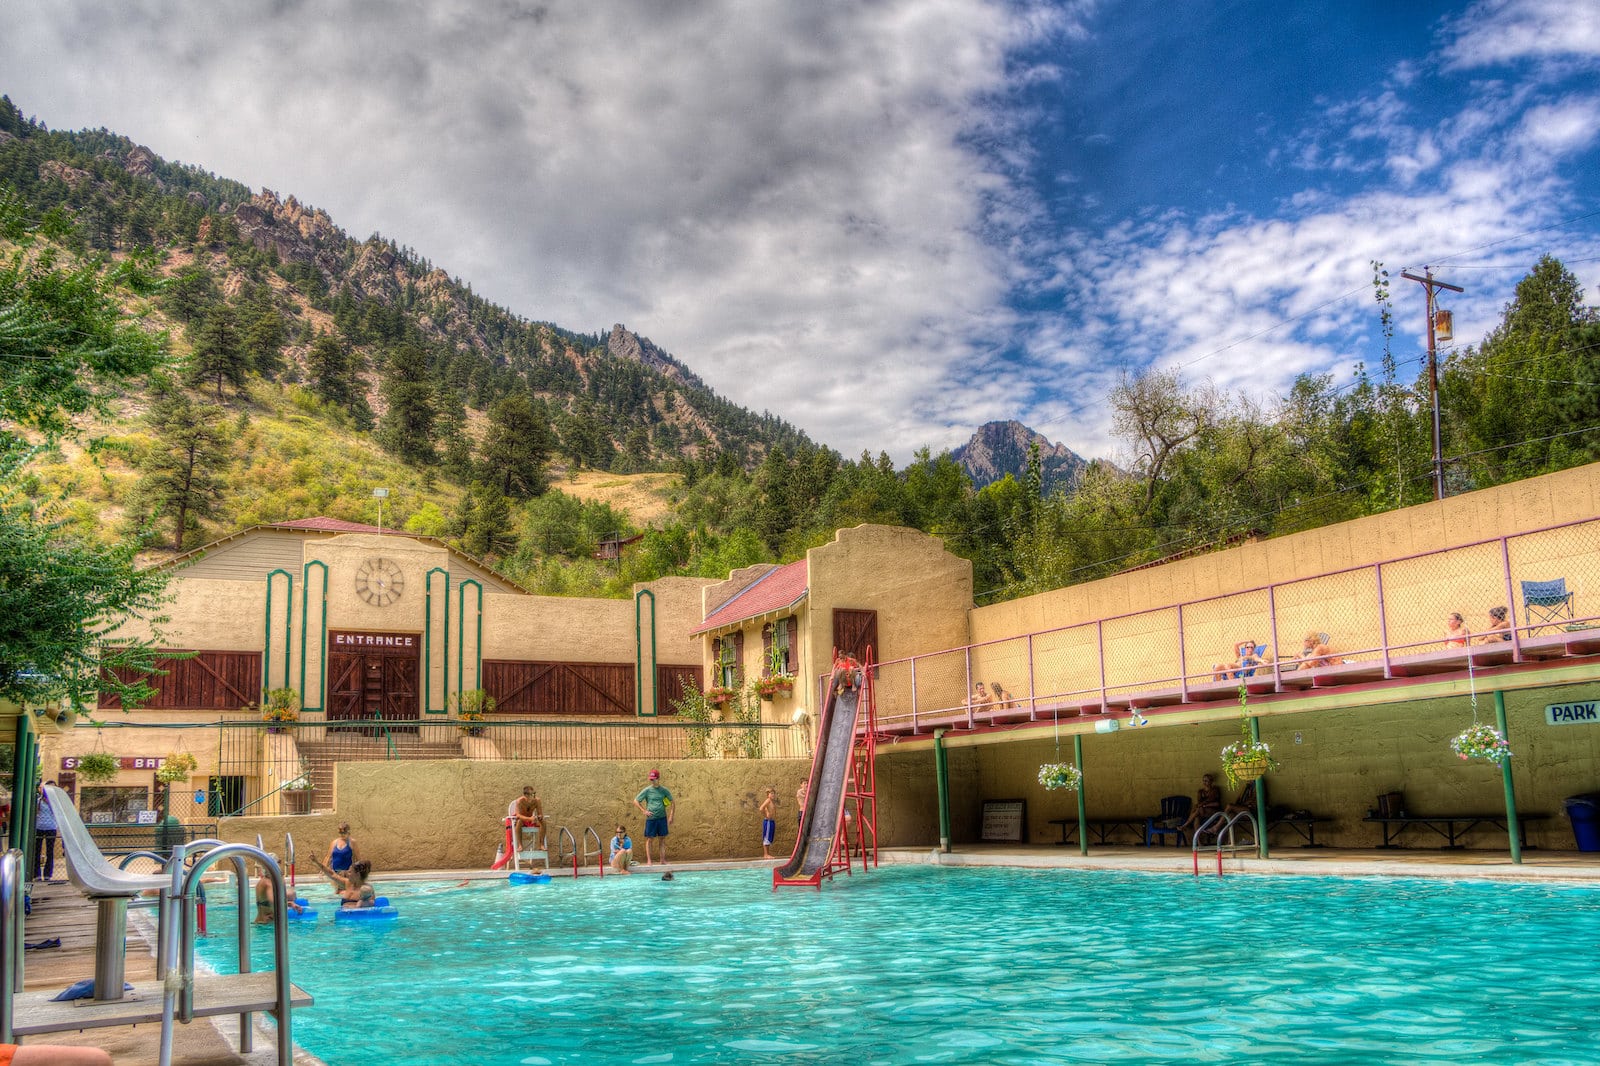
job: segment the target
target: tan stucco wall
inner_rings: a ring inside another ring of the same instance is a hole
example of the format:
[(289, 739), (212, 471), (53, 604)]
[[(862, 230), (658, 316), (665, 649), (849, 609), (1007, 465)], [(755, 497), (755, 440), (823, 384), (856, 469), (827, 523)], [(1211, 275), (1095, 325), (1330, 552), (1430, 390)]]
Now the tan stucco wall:
[[(169, 586), (170, 601), (162, 608), (169, 621), (158, 626), (162, 647), (233, 651), (262, 649), (264, 641), (266, 586), (263, 582), (228, 580), (189, 581), (178, 575)], [(133, 639), (149, 639), (153, 628), (143, 620), (134, 620), (117, 630), (112, 636), (126, 636)]]
[[(1100, 685), (1095, 622), (1103, 620), (1107, 684), (1149, 688), (1154, 681), (1176, 685), (1179, 674), (1202, 678), (1243, 639), (1264, 642), (1280, 656), (1294, 657), (1306, 632), (1328, 632), (1337, 651), (1348, 653), (1379, 646), (1376, 563), (1387, 561), (1381, 570), (1391, 646), (1441, 641), (1446, 613), (1460, 610), (1474, 630), (1486, 627), (1488, 608), (1512, 602), (1521, 614), (1515, 582), (1565, 577), (1579, 599), (1580, 613), (1595, 613), (1600, 586), (1600, 539), (1594, 526), (1573, 527), (1513, 539), (1509, 549), (1514, 589), (1508, 595), (1499, 545), (1488, 544), (1410, 559), (1406, 556), (1594, 517), (1600, 497), (1600, 463), (1185, 560), (972, 610), (971, 643), (1002, 642), (972, 651), (974, 678), (1002, 680), (1013, 692), (1027, 693), (1027, 652), (1017, 637), (1038, 632), (1034, 647), (1035, 691), (1041, 694), (1080, 692)], [(919, 710), (960, 704), (967, 678), (965, 655), (952, 655), (945, 661), (919, 664)], [(1183, 603), (1183, 665), (1179, 666), (1177, 603)], [(1275, 584), (1276, 634), (1270, 623), (1268, 584)], [(1326, 575), (1346, 566), (1366, 569)]]
[[(1375, 847), (1382, 841), (1379, 827), (1361, 821), (1380, 793), (1401, 791), (1412, 814), (1492, 813), (1505, 811), (1500, 770), (1482, 761), (1462, 761), (1449, 750), (1449, 740), (1473, 721), (1470, 699), (1458, 697), (1398, 705), (1261, 719), (1261, 732), (1281, 766), (1268, 777), (1269, 802), (1338, 819), (1317, 829), (1317, 841), (1343, 847)], [(1090, 817), (1148, 814), (1158, 809), (1162, 795), (1194, 794), (1203, 773), (1215, 774), (1229, 802), (1237, 795), (1222, 780), (1218, 755), (1239, 733), (1235, 721), (1167, 728), (1156, 726), (1083, 737), (1086, 798)], [(1530, 845), (1570, 851), (1575, 846), (1561, 800), (1568, 795), (1600, 790), (1600, 725), (1547, 726), (1543, 713), (1546, 704), (1600, 700), (1600, 684), (1507, 693), (1508, 732), (1515, 755), (1512, 763), (1519, 810), (1552, 815), (1527, 827)], [(1061, 830), (1050, 819), (1077, 817), (1074, 793), (1044, 791), (1035, 780), (1040, 763), (1072, 760), (1071, 741), (1063, 737), (1059, 760), (1052, 740), (949, 748), (952, 836), (957, 844), (977, 841), (982, 800), (1026, 798), (1030, 842), (1059, 842)], [(938, 833), (934, 758), (931, 749), (901, 752), (879, 748), (880, 836), (888, 845), (935, 845)], [(1469, 847), (1503, 849), (1508, 845), (1503, 831), (1474, 832)], [(1442, 842), (1412, 831), (1403, 839), (1407, 846), (1432, 849)], [(1494, 705), (1487, 691), (1479, 697), (1479, 721), (1494, 723)], [(1288, 833), (1275, 847), (1299, 843)]]
[[(536, 786), (552, 833), (565, 825), (578, 837), (584, 827), (593, 827), (605, 843), (620, 821), (634, 836), (637, 857), (643, 861), (643, 817), (630, 801), (646, 784), (648, 765), (635, 762), (530, 763), (449, 761), (342, 764), (338, 771), (338, 811), (308, 816), (228, 819), (219, 829), (224, 839), (253, 842), (259, 832), (267, 846), (283, 855), (283, 833), (293, 832), (299, 853), (323, 855), (340, 820), (348, 821), (361, 852), (380, 871), (400, 869), (465, 869), (489, 867), (503, 834), (500, 818), (525, 783)], [(779, 806), (776, 854), (787, 854), (795, 843), (795, 791), (810, 769), (806, 760), (661, 762), (662, 782), (673, 794), (675, 814), (667, 849), (669, 861), (760, 857), (760, 805), (766, 785), (776, 787)]]

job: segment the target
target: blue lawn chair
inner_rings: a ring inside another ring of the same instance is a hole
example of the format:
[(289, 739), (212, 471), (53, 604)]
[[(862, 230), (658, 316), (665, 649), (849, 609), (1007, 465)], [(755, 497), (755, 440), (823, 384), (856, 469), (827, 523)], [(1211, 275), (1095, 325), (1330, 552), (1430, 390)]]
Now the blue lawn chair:
[(1175, 846), (1182, 846), (1187, 842), (1186, 835), (1180, 827), (1187, 821), (1192, 805), (1192, 798), (1186, 795), (1174, 795), (1162, 798), (1160, 814), (1147, 819), (1146, 832), (1146, 846), (1151, 846), (1157, 837), (1173, 836)]
[[(1531, 623), (1543, 623), (1560, 624), (1573, 618), (1573, 605), (1574, 593), (1567, 590), (1565, 578), (1560, 578), (1547, 581), (1521, 581), (1525, 619)], [(1530, 632), (1538, 632), (1537, 627)]]

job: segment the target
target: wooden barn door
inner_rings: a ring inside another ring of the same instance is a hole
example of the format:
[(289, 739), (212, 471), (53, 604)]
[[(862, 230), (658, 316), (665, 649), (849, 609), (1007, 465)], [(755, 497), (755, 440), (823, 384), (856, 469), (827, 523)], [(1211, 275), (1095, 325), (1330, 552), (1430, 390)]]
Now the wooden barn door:
[[(327, 717), (329, 721), (368, 721), (381, 718), (387, 721), (415, 722), (420, 716), (419, 692), (420, 660), (419, 642), (413, 634), (359, 634), (330, 632), (328, 656), (329, 698)], [(416, 725), (389, 727), (394, 732), (416, 732)]]

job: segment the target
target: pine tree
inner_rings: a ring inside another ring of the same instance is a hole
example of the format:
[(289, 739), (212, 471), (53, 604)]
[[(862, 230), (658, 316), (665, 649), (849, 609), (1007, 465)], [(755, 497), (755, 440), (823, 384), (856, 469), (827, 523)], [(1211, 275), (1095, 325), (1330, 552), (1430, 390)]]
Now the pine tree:
[(524, 499), (542, 494), (547, 486), (545, 468), (551, 452), (551, 436), (546, 419), (542, 418), (527, 394), (519, 392), (500, 400), (489, 410), (489, 424), (483, 447), (481, 460), (485, 477), (497, 483), (503, 495), (512, 499)]
[(399, 346), (389, 353), (382, 386), (387, 408), (377, 428), (377, 440), (381, 447), (405, 461), (420, 465), (433, 465), (439, 461), (432, 439), (436, 419), (435, 390), (424, 353), (415, 345), (407, 343)]
[(225, 302), (219, 302), (207, 314), (194, 347), (189, 370), (189, 382), (194, 385), (210, 382), (215, 384), (217, 402), (224, 401), (224, 384), (231, 384), (237, 389), (243, 387), (249, 367), (249, 358), (244, 345), (244, 335), (240, 328), (236, 311)]
[(214, 518), (222, 487), (221, 474), (227, 460), (227, 431), (221, 424), (220, 410), (207, 403), (196, 403), (182, 390), (170, 389), (157, 395), (146, 418), (155, 435), (155, 442), (143, 464), (139, 486), (141, 494), (155, 505), (158, 511), (173, 522), (173, 551), (182, 551), (188, 533), (199, 528), (200, 519)]

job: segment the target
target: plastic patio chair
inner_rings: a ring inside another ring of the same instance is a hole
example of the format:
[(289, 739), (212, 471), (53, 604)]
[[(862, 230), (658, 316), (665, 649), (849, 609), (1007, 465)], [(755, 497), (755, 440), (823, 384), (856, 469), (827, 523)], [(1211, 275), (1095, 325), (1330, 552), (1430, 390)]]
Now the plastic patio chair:
[[(1565, 578), (1544, 581), (1524, 581), (1520, 582), (1523, 597), (1524, 617), (1531, 623), (1544, 623), (1557, 624), (1573, 618), (1573, 605), (1574, 593), (1567, 590)], [(1538, 632), (1537, 627), (1530, 632)]]
[(1153, 845), (1157, 837), (1169, 835), (1174, 836), (1174, 845), (1182, 847), (1187, 841), (1186, 835), (1180, 827), (1187, 821), (1192, 805), (1192, 799), (1185, 794), (1162, 797), (1160, 814), (1147, 819), (1145, 843), (1147, 847)]

